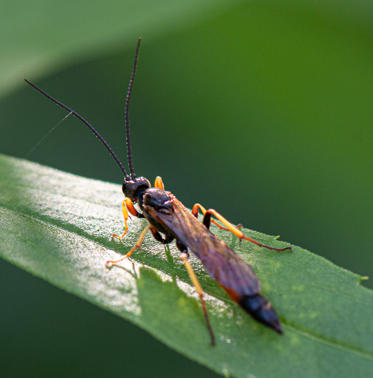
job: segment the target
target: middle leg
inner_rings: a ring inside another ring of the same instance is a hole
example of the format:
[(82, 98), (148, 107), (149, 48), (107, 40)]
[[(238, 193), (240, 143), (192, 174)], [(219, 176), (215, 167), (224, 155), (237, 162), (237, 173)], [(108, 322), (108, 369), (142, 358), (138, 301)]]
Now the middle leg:
[(142, 232), (138, 240), (134, 246), (126, 255), (121, 258), (117, 260), (110, 260), (105, 263), (106, 267), (110, 269), (112, 266), (124, 260), (125, 259), (130, 257), (133, 253), (133, 252), (141, 247), (143, 240), (147, 232), (150, 228), (150, 226), (149, 224)]
[(157, 176), (155, 180), (154, 187), (159, 189), (164, 190), (165, 188), (164, 189), (164, 184), (162, 178), (159, 176)]
[(150, 231), (151, 231), (153, 236), (155, 239), (163, 244), (167, 244), (171, 243), (174, 239), (175, 238), (171, 235), (166, 235), (164, 239), (162, 236), (157, 230), (154, 226), (150, 226)]
[(182, 252), (180, 258), (183, 262), (190, 279), (194, 286), (197, 292), (198, 293), (206, 323), (210, 336), (211, 342), (211, 346), (215, 346), (215, 337), (211, 325), (208, 315), (203, 293), (203, 290), (195, 273), (188, 259), (189, 255), (187, 248), (180, 240), (177, 240), (176, 243), (178, 249)]

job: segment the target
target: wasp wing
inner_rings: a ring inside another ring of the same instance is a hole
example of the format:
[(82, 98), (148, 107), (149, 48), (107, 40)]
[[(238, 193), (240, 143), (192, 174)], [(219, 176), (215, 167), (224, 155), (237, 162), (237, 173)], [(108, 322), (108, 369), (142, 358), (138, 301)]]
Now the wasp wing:
[(172, 212), (163, 212), (152, 209), (147, 209), (152, 217), (166, 230), (179, 240), (200, 259), (208, 272), (227, 292), (233, 300), (237, 301), (244, 296), (251, 296), (260, 292), (260, 285), (259, 281), (251, 267), (242, 259), (225, 243), (211, 232), (178, 200), (171, 194), (173, 206)]

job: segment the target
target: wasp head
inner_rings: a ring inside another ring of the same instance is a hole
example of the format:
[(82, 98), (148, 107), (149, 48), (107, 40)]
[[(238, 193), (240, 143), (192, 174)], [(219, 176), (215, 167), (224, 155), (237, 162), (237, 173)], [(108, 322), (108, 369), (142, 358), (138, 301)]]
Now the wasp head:
[(151, 186), (150, 182), (144, 177), (140, 177), (136, 178), (126, 179), (125, 180), (122, 186), (122, 190), (125, 196), (129, 198), (133, 201), (136, 202), (146, 189), (150, 188)]

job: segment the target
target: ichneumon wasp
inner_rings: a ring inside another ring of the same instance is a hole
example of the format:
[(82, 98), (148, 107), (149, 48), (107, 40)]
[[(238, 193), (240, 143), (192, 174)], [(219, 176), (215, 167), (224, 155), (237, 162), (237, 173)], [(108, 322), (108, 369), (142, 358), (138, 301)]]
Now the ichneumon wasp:
[[(221, 240), (209, 230), (211, 223), (226, 231), (230, 231), (240, 239), (244, 239), (261, 247), (280, 252), (291, 249), (291, 247), (277, 248), (266, 245), (246, 236), (242, 231), (213, 209), (206, 209), (198, 203), (193, 206), (192, 211), (188, 210), (171, 192), (165, 191), (162, 179), (157, 177), (153, 188), (146, 177), (137, 177), (133, 167), (130, 137), (129, 104), (136, 72), (141, 38), (139, 38), (137, 45), (125, 103), (125, 121), (129, 175), (117, 156), (99, 132), (81, 115), (48, 94), (30, 81), (24, 80), (30, 85), (50, 100), (83, 122), (104, 145), (120, 168), (124, 176), (122, 188), (125, 197), (122, 206), (125, 228), (122, 235), (112, 235), (120, 239), (126, 236), (128, 229), (128, 223), (129, 213), (140, 218), (146, 218), (149, 224), (145, 227), (134, 247), (123, 257), (115, 261), (105, 262), (108, 268), (131, 256), (134, 251), (140, 247), (147, 232), (150, 231), (155, 239), (163, 244), (168, 244), (175, 240), (177, 247), (181, 253), (180, 257), (199, 296), (211, 341), (211, 345), (215, 345), (215, 339), (208, 315), (201, 286), (188, 259), (190, 250), (198, 257), (211, 277), (215, 279), (228, 295), (256, 320), (282, 334), (281, 324), (275, 311), (269, 301), (260, 294), (260, 283), (252, 268)], [(202, 224), (198, 219), (199, 210), (203, 215)], [(134, 207), (136, 203), (139, 207), (141, 212)]]

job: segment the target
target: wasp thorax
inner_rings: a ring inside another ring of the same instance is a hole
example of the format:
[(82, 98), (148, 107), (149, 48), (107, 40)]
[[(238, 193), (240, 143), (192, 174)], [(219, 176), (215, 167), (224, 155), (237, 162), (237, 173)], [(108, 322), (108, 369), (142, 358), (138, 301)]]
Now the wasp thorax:
[(151, 207), (159, 212), (167, 214), (171, 214), (173, 210), (173, 203), (168, 193), (162, 190), (156, 188), (152, 188), (148, 190), (144, 193), (143, 203), (146, 208)]
[(151, 186), (150, 182), (144, 177), (140, 177), (133, 179), (125, 180), (122, 186), (122, 190), (125, 196), (129, 198), (133, 201), (137, 201), (139, 195), (143, 193), (146, 189), (150, 188)]

